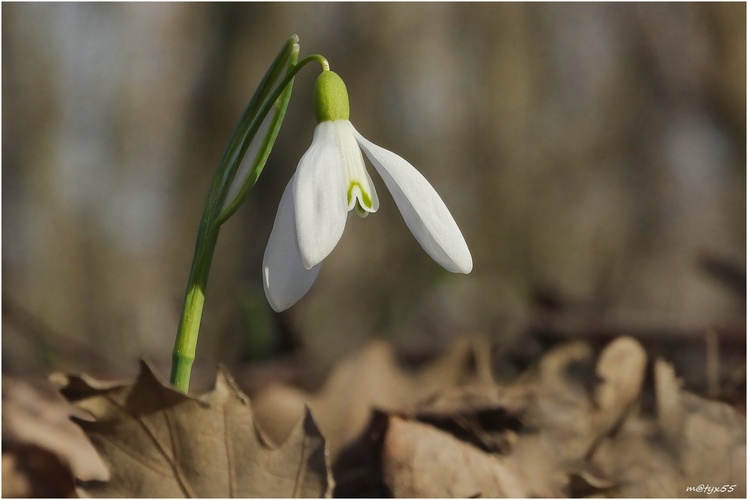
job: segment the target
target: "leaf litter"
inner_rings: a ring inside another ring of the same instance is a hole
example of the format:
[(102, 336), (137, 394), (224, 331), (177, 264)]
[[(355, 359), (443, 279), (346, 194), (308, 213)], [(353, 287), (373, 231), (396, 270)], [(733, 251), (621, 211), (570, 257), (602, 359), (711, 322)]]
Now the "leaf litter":
[[(314, 497), (528, 497), (532, 496), (623, 497), (704, 497), (698, 486), (734, 486), (732, 491), (715, 491), (711, 497), (745, 497), (745, 415), (741, 408), (685, 391), (673, 365), (658, 356), (650, 357), (636, 338), (618, 337), (598, 352), (588, 342), (574, 341), (558, 345), (512, 382), (498, 383), (493, 380), (486, 342), (461, 341), (440, 357), (415, 369), (401, 364), (393, 345), (377, 340), (338, 365), (320, 390), (313, 393), (275, 383), (248, 399), (224, 370), (219, 371), (214, 390), (200, 397), (186, 396), (161, 383), (146, 363), (135, 382), (103, 382), (79, 375), (57, 376), (75, 423), (84, 431), (109, 468), (109, 481), (71, 466), (81, 493), (88, 496)], [(55, 449), (41, 441), (39, 449)]]
[[(732, 491), (715, 492), (712, 496), (745, 497), (745, 415), (726, 404), (701, 398), (682, 389), (671, 365), (659, 358), (650, 364), (642, 346), (631, 337), (620, 337), (609, 344), (596, 359), (591, 348), (583, 342), (566, 343), (545, 355), (535, 368), (509, 386), (495, 384), (447, 390), (410, 413), (380, 412), (373, 416), (366, 431), (342, 453), (336, 465), (336, 496), (459, 497), (603, 496), (608, 497), (665, 497), (704, 496), (696, 488), (700, 485), (733, 486)], [(644, 387), (651, 366), (657, 407), (650, 412)], [(380, 477), (361, 488), (360, 477)], [(379, 456), (380, 462), (366, 458), (370, 453)]]

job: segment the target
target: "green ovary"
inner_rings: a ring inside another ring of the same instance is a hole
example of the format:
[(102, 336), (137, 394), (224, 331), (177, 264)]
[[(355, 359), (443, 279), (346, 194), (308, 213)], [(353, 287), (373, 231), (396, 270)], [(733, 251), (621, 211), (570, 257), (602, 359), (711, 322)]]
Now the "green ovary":
[(348, 120), (350, 115), (349, 101), (346, 86), (342, 79), (335, 73), (328, 70), (321, 73), (316, 80), (314, 90), (314, 102), (316, 119), (318, 123), (325, 121)]

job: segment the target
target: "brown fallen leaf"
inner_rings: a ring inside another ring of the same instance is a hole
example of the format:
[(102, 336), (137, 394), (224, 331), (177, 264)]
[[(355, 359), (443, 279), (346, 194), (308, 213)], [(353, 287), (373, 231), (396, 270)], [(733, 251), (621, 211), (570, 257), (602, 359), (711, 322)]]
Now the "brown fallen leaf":
[(477, 385), (452, 388), (438, 393), (419, 404), (413, 417), (417, 420), (448, 432), (459, 439), (475, 446), (484, 451), (506, 453), (517, 439), (517, 432), (523, 427), (522, 421), (528, 402), (529, 392), (520, 386), (504, 388), (494, 385)]
[(619, 337), (613, 341), (606, 347), (598, 358), (596, 372), (601, 381), (596, 388), (595, 395), (596, 408), (595, 415), (595, 425), (599, 434), (606, 433), (623, 418), (624, 414), (639, 397), (645, 374), (647, 355), (642, 346), (634, 339), (630, 337)]
[[(392, 395), (414, 395), (424, 388), (439, 377), (421, 379), (432, 367), (405, 374), (389, 363), (388, 349), (372, 350), (335, 371), (323, 394), (311, 397), (327, 416), (336, 410), (343, 425), (354, 415), (353, 409), (335, 403), (337, 397), (360, 410), (377, 405), (364, 432), (337, 456), (335, 471), (339, 487), (335, 495), (377, 497), (383, 496), (440, 497), (500, 496), (673, 497), (707, 494), (687, 487), (735, 485), (733, 492), (717, 492), (709, 496), (745, 496), (745, 417), (729, 405), (703, 399), (684, 391), (671, 366), (658, 360), (654, 365), (654, 400), (650, 383), (645, 385), (648, 356), (639, 342), (630, 337), (619, 337), (606, 345), (597, 357), (588, 342), (562, 344), (545, 355), (536, 366), (507, 387), (482, 378), (476, 380), (445, 369), (441, 390), (424, 399), (397, 399)], [(278, 407), (286, 405), (299, 411), (302, 405), (298, 398), (278, 399)], [(650, 412), (652, 400), (656, 401), (657, 415)], [(391, 390), (395, 382), (401, 384), (398, 390)]]
[(746, 417), (727, 404), (702, 398), (681, 389), (672, 366), (663, 360), (657, 360), (655, 367), (655, 378), (657, 393), (659, 427), (667, 439), (669, 448), (676, 451), (678, 469), (680, 473), (676, 495), (701, 496), (700, 492), (686, 490), (690, 486), (708, 484), (712, 486), (735, 485), (733, 491), (720, 492), (723, 497), (746, 497)]
[(252, 399), (259, 426), (276, 442), (282, 440), (289, 432), (291, 423), (298, 420), (305, 406), (309, 406), (321, 430), (327, 438), (332, 456), (336, 457), (344, 445), (361, 433), (366, 426), (373, 409), (394, 410), (410, 410), (419, 401), (446, 387), (452, 387), (469, 380), (472, 375), (466, 368), (472, 352), (472, 344), (468, 340), (457, 342), (449, 352), (418, 369), (406, 370), (398, 361), (396, 349), (390, 344), (381, 340), (374, 340), (352, 356), (343, 360), (332, 372), (322, 389), (317, 394), (310, 394), (298, 389), (277, 384), (272, 385)]
[(256, 427), (248, 398), (240, 391), (227, 373), (219, 371), (214, 390), (199, 398), (183, 394), (161, 383), (146, 364), (142, 363), (139, 378), (131, 384), (103, 384), (82, 376), (67, 376), (61, 391), (75, 406), (90, 413), (92, 420), (74, 419), (87, 434), (109, 467), (112, 479), (107, 482), (85, 482), (82, 487), (87, 495), (107, 497), (316, 497), (330, 496), (332, 489), (325, 442), (307, 411), (284, 444), (270, 449)]
[[(595, 365), (592, 351), (583, 343), (573, 343), (558, 347), (542, 359), (536, 369), (508, 387), (484, 383), (444, 389), (415, 406), (407, 421), (391, 413), (385, 426), (376, 415), (370, 428), (357, 443), (357, 449), (366, 448), (381, 455), (382, 470), (375, 463), (358, 458), (358, 469), (367, 468), (370, 474), (382, 474), (385, 489), (397, 496), (562, 496), (567, 494), (571, 476), (582, 478), (589, 488), (602, 489), (610, 487), (610, 479), (584, 462), (584, 457), (600, 433), (609, 431), (610, 420), (616, 420), (638, 394), (643, 368), (636, 342), (620, 339), (606, 348), (597, 364), (597, 372), (606, 378), (599, 384), (597, 395), (605, 400), (600, 410), (593, 401)], [(336, 470), (345, 473), (346, 491), (355, 491), (356, 469), (337, 463)], [(384, 443), (378, 444), (377, 433), (385, 433)], [(370, 482), (371, 490), (382, 489), (376, 482)], [(602, 420), (597, 412), (605, 412)]]
[(530, 491), (520, 480), (516, 472), (498, 457), (486, 453), (428, 425), (391, 416), (383, 448), (382, 464), (384, 480), (395, 497), (527, 497)]
[[(537, 377), (534, 403), (528, 411), (528, 425), (537, 429), (543, 436), (540, 441), (561, 468), (578, 472), (580, 464), (591, 451), (627, 414), (639, 397), (645, 373), (647, 356), (640, 344), (631, 337), (619, 337), (608, 344), (595, 361), (590, 346), (581, 342), (575, 342), (560, 346), (546, 355), (540, 362)], [(520, 447), (528, 443), (522, 442)]]
[(333, 467), (335, 479), (334, 498), (389, 498), (394, 496), (384, 481), (382, 471), (382, 452), (389, 422), (389, 417), (385, 412), (374, 411), (366, 429), (351, 443), (343, 449), (335, 461)]
[(70, 407), (47, 381), (24, 381), (12, 376), (4, 376), (2, 382), (2, 399), (3, 471), (2, 496), (33, 496), (54, 497), (75, 495), (74, 476), (86, 480), (105, 479), (109, 476), (106, 468), (94, 448), (79, 427), (69, 421)]
[(542, 457), (542, 470), (558, 470), (563, 464), (575, 462), (585, 455), (596, 438), (594, 419), (594, 405), (591, 398), (591, 393), (594, 386), (591, 381), (594, 373), (594, 357), (591, 348), (583, 342), (572, 342), (553, 349), (541, 359), (536, 371), (517, 383), (527, 386), (533, 395), (524, 420), (527, 430), (512, 451), (518, 460), (527, 462), (521, 466), (532, 468), (540, 465)]
[(76, 497), (74, 478), (70, 468), (55, 454), (47, 450), (34, 445), (15, 446), (9, 451), (4, 451), (2, 455), (2, 497), (6, 498), (13, 497), (52, 497), (56, 498), (67, 497)]
[[(600, 442), (590, 459), (595, 468), (602, 470), (605, 476), (612, 478), (614, 486), (605, 493), (609, 495), (625, 497), (722, 497), (745, 498), (745, 454), (746, 450), (745, 417), (726, 404), (701, 398), (683, 390), (671, 364), (658, 359), (654, 366), (654, 379), (657, 415), (653, 416), (645, 413), (630, 414), (617, 429)], [(695, 489), (701, 486), (720, 487), (733, 485), (733, 489), (708, 493)]]
[[(745, 489), (745, 418), (728, 405), (707, 401), (682, 391), (673, 373), (658, 362), (655, 375), (659, 412), (658, 419), (640, 409), (648, 355), (633, 338), (621, 337), (607, 345), (596, 359), (588, 345), (578, 342), (560, 346), (546, 355), (533, 370), (508, 387), (497, 385), (465, 386), (445, 390), (417, 405), (417, 412), (375, 414), (368, 429), (338, 461), (356, 460), (352, 467), (338, 463), (335, 470), (344, 475), (345, 492), (357, 492), (356, 477), (379, 475), (382, 482), (367, 478), (363, 493), (386, 492), (398, 496), (450, 497), (455, 496), (687, 496), (686, 486), (734, 484), (739, 497)], [(381, 457), (380, 461), (367, 459), (365, 452)]]

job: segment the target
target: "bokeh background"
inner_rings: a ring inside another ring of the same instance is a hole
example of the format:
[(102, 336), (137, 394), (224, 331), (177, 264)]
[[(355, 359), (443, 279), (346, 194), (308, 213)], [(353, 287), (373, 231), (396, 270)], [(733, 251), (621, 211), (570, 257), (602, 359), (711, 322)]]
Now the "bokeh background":
[(311, 98), (316, 69), (311, 65), (297, 78), (288, 114), (269, 162), (249, 199), (222, 230), (210, 280), (196, 367), (209, 373), (219, 361), (233, 366), (292, 350), (319, 374), (372, 336), (384, 336), (413, 351), (435, 349), (462, 335), (483, 332), (502, 342), (517, 338), (541, 290), (594, 310), (600, 317), (625, 324), (697, 329), (745, 321), (745, 298), (730, 292), (699, 266), (705, 256), (745, 270), (746, 216), (746, 4), (490, 4), (450, 3), (56, 4), (11, 3), (2, 8), (2, 215), (3, 371), (24, 375), (62, 369), (118, 376), (134, 375), (141, 356), (167, 372), (199, 221), (210, 180), (228, 138), (270, 61), (291, 34), (301, 37), (301, 56), (321, 52), (348, 84), (354, 126), (370, 140), (409, 159), (439, 191), (463, 231), (475, 261), (471, 275), (451, 275), (429, 259), (409, 233), (381, 180), (373, 174), (382, 203), (379, 213), (364, 220), (354, 217), (310, 293), (290, 311), (277, 315), (265, 303), (260, 277), (262, 256), (282, 190), (310, 142), (315, 124)]

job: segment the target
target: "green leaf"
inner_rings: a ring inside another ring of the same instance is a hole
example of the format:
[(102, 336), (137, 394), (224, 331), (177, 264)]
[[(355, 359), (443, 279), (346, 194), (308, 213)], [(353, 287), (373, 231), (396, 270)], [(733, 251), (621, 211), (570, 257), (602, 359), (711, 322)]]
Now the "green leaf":
[[(290, 48), (286, 47), (276, 59), (263, 80), (238, 126), (225, 157), (229, 162), (226, 178), (231, 177), (231, 181), (224, 196), (220, 213), (216, 219), (216, 224), (222, 224), (236, 211), (257, 180), (262, 171), (279, 132), (291, 97), (294, 79), (286, 82), (287, 77), (298, 61), (299, 49), (298, 44), (293, 44)], [(271, 106), (265, 117), (263, 114), (267, 106)], [(280, 90), (279, 98), (272, 101)]]

